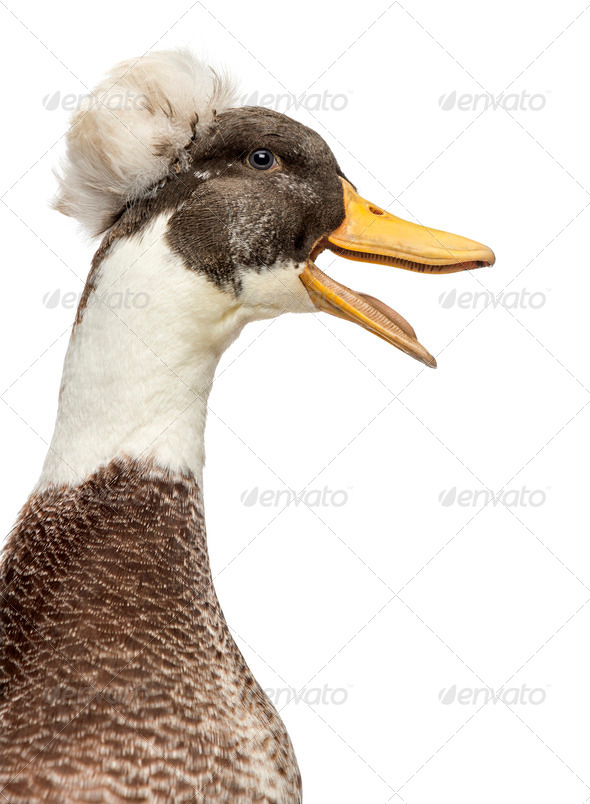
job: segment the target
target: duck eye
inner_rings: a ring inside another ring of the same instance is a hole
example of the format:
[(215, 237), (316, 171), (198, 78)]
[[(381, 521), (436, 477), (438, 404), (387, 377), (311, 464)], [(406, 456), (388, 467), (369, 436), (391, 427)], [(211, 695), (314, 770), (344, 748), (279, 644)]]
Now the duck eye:
[(276, 160), (272, 152), (267, 149), (257, 149), (250, 154), (248, 160), (250, 165), (257, 170), (268, 170), (276, 164)]

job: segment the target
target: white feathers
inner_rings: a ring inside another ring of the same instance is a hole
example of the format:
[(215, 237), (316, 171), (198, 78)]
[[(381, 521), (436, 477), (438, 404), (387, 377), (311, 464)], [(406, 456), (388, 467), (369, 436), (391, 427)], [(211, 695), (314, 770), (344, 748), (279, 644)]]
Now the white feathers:
[(174, 163), (180, 164), (197, 126), (210, 122), (215, 114), (236, 104), (235, 86), (225, 75), (221, 78), (209, 67), (194, 57), (188, 50), (155, 52), (117, 65), (74, 114), (67, 137), (67, 155), (58, 179), (60, 185), (54, 204), (56, 209), (78, 220), (92, 236), (103, 232), (126, 203), (143, 196), (168, 174)]
[[(248, 322), (276, 316), (285, 311), (304, 312), (312, 307), (299, 277), (304, 265), (287, 262), (278, 263), (261, 272), (243, 271), (244, 303), (238, 303), (234, 295), (219, 288), (201, 272), (187, 269), (182, 258), (172, 251), (165, 238), (170, 217), (170, 213), (158, 216), (139, 234), (117, 238), (100, 265), (96, 280), (96, 289), (73, 332), (65, 359), (56, 425), (37, 490), (54, 485), (76, 485), (116, 457), (149, 460), (166, 469), (192, 475), (201, 483), (204, 455), (204, 432), (208, 397), (219, 358)], [(127, 300), (121, 304), (110, 304), (115, 298)]]
[[(203, 463), (203, 437), (207, 399), (219, 357), (245, 323), (231, 314), (232, 298), (196, 271), (187, 270), (181, 258), (171, 252), (165, 241), (169, 215), (158, 216), (140, 235), (117, 239), (100, 266), (95, 297), (91, 298), (80, 323), (74, 328), (65, 361), (55, 431), (38, 486), (76, 484), (116, 456), (155, 460), (162, 466), (200, 477)], [(115, 308), (105, 301), (105, 291), (132, 300)], [(137, 306), (133, 301), (135, 294), (140, 291), (149, 302)]]

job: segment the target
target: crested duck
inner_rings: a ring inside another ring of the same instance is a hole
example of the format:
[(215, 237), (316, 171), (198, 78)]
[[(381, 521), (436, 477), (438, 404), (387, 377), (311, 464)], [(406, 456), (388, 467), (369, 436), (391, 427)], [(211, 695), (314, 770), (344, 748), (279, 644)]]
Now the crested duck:
[[(123, 801), (301, 802), (301, 780), (293, 748), (279, 715), (250, 672), (229, 631), (213, 587), (207, 551), (202, 495), (203, 443), (207, 399), (219, 358), (248, 322), (290, 312), (324, 311), (356, 323), (430, 367), (436, 362), (401, 316), (377, 299), (349, 289), (323, 273), (313, 262), (324, 248), (346, 258), (431, 273), (444, 273), (493, 264), (493, 252), (472, 240), (406, 222), (363, 199), (342, 172), (329, 147), (317, 133), (284, 115), (264, 108), (236, 107), (232, 85), (185, 51), (156, 52), (117, 66), (76, 114), (69, 129), (55, 206), (102, 240), (93, 259), (66, 356), (54, 433), (38, 484), (24, 506), (4, 550), (0, 574), (0, 792), (11, 802)], [(115, 310), (105, 302), (105, 293), (144, 290), (150, 303)]]

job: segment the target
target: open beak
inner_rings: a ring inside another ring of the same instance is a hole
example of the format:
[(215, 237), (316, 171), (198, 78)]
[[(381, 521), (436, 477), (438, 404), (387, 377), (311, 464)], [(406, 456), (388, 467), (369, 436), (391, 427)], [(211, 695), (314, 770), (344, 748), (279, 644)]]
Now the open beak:
[(408, 222), (385, 211), (359, 196), (348, 181), (342, 179), (346, 217), (342, 224), (332, 233), (317, 243), (300, 278), (317, 308), (360, 325), (426, 365), (436, 367), (436, 360), (418, 341), (414, 330), (403, 317), (382, 302), (370, 296), (352, 290), (330, 278), (316, 267), (313, 261), (322, 250), (328, 248), (337, 254), (352, 260), (390, 265), (409, 270), (435, 274), (448, 273), (492, 265), (495, 260), (493, 252), (485, 246), (467, 238)]

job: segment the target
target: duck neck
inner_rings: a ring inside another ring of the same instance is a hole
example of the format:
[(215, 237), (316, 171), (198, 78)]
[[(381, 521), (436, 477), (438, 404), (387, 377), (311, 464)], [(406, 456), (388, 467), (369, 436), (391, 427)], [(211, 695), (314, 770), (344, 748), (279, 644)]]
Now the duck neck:
[(97, 252), (65, 359), (55, 431), (37, 490), (53, 486), (76, 486), (114, 460), (129, 460), (193, 478), (201, 488), (204, 457), (204, 433), (208, 396), (220, 356), (242, 328), (241, 312), (228, 295), (195, 271), (189, 270), (166, 243), (166, 220), (163, 216), (139, 235), (119, 239)]

